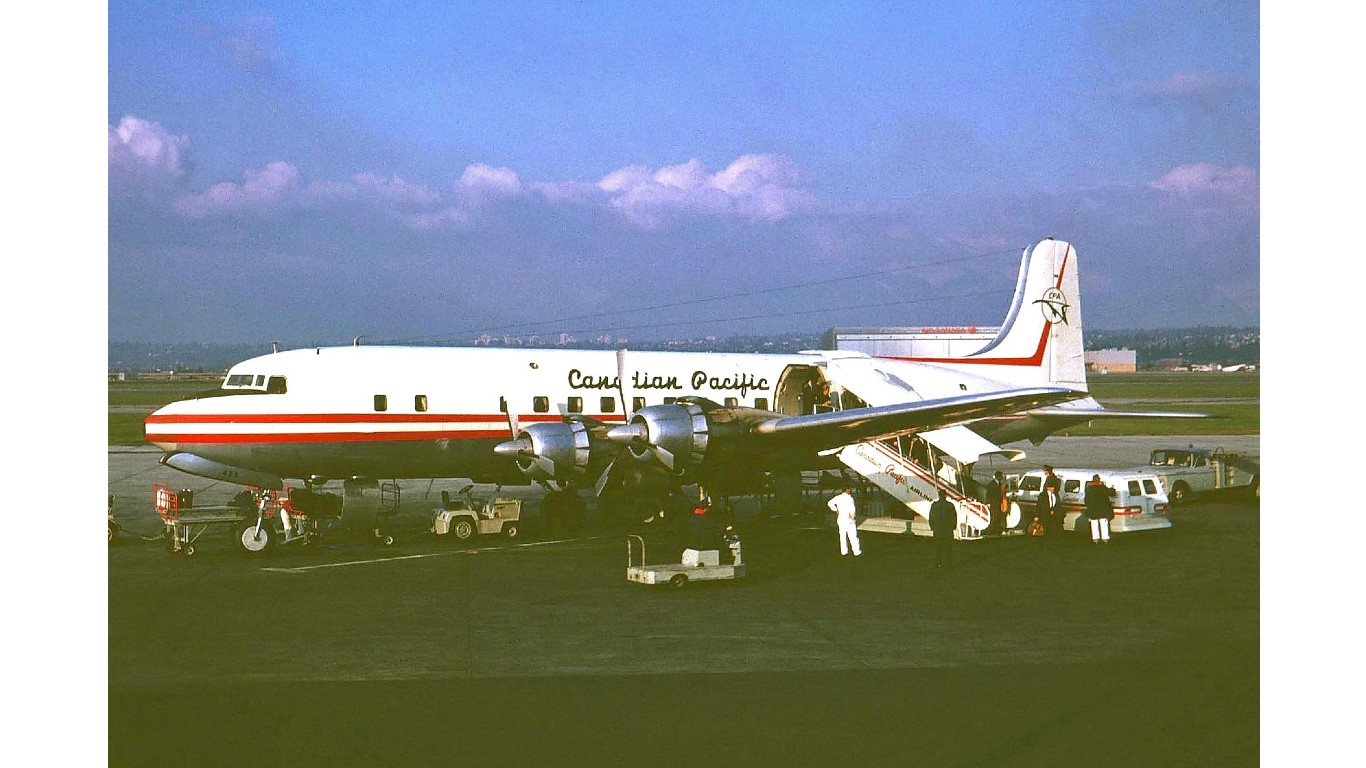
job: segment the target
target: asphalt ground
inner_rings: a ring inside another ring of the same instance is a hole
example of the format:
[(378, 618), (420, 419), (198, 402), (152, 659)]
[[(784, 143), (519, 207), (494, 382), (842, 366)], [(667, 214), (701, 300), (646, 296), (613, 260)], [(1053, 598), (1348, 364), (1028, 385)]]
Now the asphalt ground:
[[(651, 562), (676, 557), (682, 538), (670, 528), (595, 525), (551, 538), (538, 520), (536, 495), (526, 494), (526, 538), (460, 543), (428, 534), (429, 512), (440, 491), (463, 483), (405, 483), (391, 548), (339, 536), (322, 548), (288, 545), (255, 557), (238, 551), (227, 529), (206, 533), (192, 558), (167, 554), (152, 507), (151, 483), (160, 480), (196, 490), (196, 503), (218, 503), (236, 490), (159, 467), (154, 452), (110, 448), (109, 478), (123, 535), (108, 550), (108, 756), (110, 765), (598, 765), (724, 762), (758, 765), (1253, 765), (1259, 755), (1260, 504), (1237, 493), (1214, 497), (1172, 511), (1172, 530), (1116, 536), (1110, 545), (1014, 538), (955, 544), (953, 568), (936, 571), (927, 539), (864, 532), (864, 557), (839, 557), (836, 533), (822, 514), (743, 520), (747, 578), (674, 590), (630, 584), (625, 578), (627, 532), (644, 534)], [(1152, 438), (1051, 438), (1019, 465), (1119, 467), (1142, 463)], [(1257, 454), (1257, 437), (1178, 440)]]

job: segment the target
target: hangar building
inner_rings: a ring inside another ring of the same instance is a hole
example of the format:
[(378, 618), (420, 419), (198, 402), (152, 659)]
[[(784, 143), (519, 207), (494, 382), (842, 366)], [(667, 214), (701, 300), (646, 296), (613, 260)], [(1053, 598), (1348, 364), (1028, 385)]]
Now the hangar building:
[(1109, 373), (1136, 372), (1136, 351), (1127, 349), (1105, 349), (1085, 351), (1085, 364), (1088, 372)]
[(1000, 327), (966, 326), (927, 326), (923, 327), (844, 328), (831, 328), (823, 337), (822, 348), (828, 350), (849, 350), (862, 352), (874, 356), (911, 357), (929, 357), (962, 356), (976, 351), (992, 342)]

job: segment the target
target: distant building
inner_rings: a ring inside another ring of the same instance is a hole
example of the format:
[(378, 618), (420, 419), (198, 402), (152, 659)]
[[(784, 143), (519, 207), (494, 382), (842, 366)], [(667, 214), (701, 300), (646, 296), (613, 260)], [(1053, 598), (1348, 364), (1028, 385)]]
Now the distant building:
[(1123, 349), (1105, 349), (1085, 351), (1085, 364), (1088, 372), (1109, 373), (1136, 372), (1137, 368), (1136, 359), (1137, 355), (1135, 350)]

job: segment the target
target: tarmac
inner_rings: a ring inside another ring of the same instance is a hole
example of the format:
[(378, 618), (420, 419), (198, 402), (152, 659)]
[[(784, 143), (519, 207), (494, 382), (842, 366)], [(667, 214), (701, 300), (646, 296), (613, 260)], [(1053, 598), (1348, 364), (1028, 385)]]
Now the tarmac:
[[(718, 762), (757, 765), (1251, 765), (1259, 753), (1260, 505), (1250, 494), (1222, 493), (1172, 510), (1172, 530), (1116, 536), (1108, 545), (1014, 537), (955, 544), (953, 567), (935, 570), (930, 542), (913, 537), (863, 533), (863, 557), (840, 557), (835, 530), (824, 514), (753, 515), (740, 523), (748, 571), (745, 579), (670, 589), (626, 582), (626, 534), (644, 535), (650, 560), (676, 558), (682, 539), (670, 526), (627, 526), (596, 521), (571, 535), (551, 534), (539, 521), (537, 493), (503, 488), (526, 501), (524, 537), (460, 543), (427, 531), (442, 489), (457, 491), (465, 481), (403, 482), (392, 547), (344, 537), (306, 548), (292, 544), (253, 556), (239, 551), (228, 529), (206, 532), (192, 557), (167, 554), (152, 503), (153, 482), (193, 489), (196, 504), (222, 503), (239, 489), (160, 467), (155, 449), (109, 448), (109, 485), (122, 535), (108, 550), (109, 765), (599, 765)], [(1115, 468), (1142, 464), (1153, 446), (1194, 444), (1257, 456), (1260, 438), (1254, 435), (1167, 439), (1147, 437), (1051, 438), (1018, 463), (979, 463), (978, 474), (1056, 466)]]

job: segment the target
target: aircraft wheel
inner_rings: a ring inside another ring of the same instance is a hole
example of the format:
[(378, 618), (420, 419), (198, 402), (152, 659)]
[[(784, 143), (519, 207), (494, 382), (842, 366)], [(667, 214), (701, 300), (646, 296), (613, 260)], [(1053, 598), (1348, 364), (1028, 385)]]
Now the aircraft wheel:
[(685, 574), (679, 573), (674, 575), (669, 579), (668, 584), (672, 589), (682, 589), (688, 582), (688, 578)]
[(516, 539), (520, 533), (518, 522), (511, 522), (505, 523), (503, 527), (503, 533), (510, 539)]
[(386, 535), (382, 537), (381, 542), (384, 546), (392, 546), (394, 542), (394, 539), (392, 535)]
[(472, 538), (475, 531), (473, 523), (466, 518), (461, 518), (454, 523), (450, 530), (457, 540), (466, 541)]
[(239, 533), (238, 541), (243, 550), (249, 553), (260, 553), (272, 545), (274, 536), (270, 529), (268, 524), (264, 524), (258, 529), (255, 523), (248, 523)]

